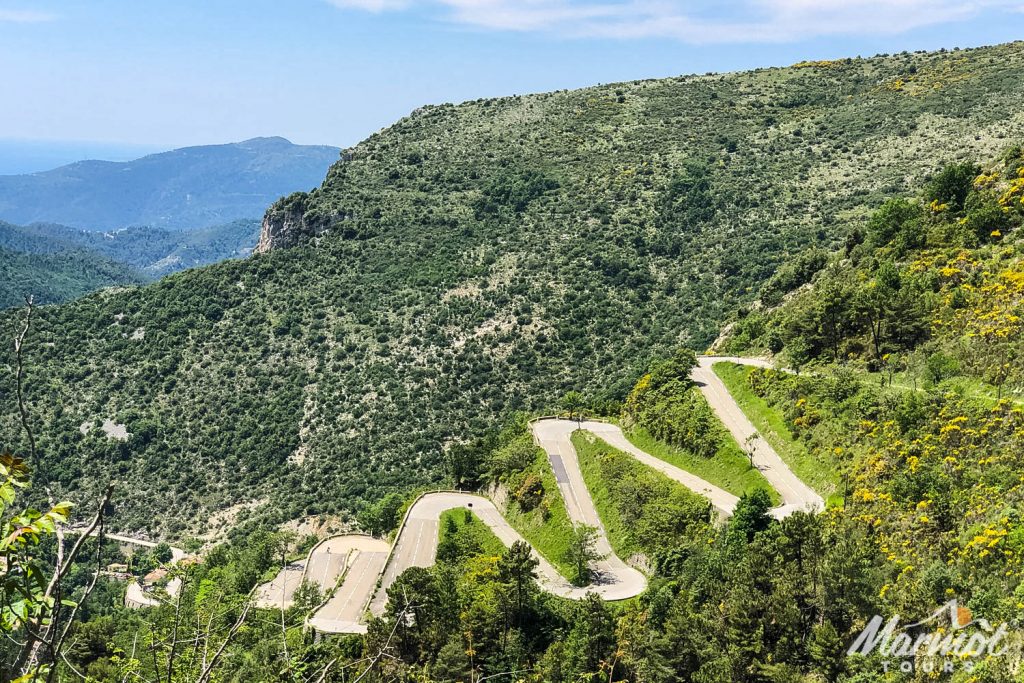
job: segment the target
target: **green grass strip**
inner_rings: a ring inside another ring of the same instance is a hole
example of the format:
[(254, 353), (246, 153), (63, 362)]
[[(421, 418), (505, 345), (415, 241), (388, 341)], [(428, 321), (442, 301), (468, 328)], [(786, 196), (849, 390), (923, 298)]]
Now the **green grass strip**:
[(506, 546), (478, 517), (467, 509), (451, 509), (443, 512), (440, 518), (440, 534), (439, 541), (445, 541), (449, 534), (449, 520), (455, 524), (455, 534), (470, 539), (481, 548), (481, 555), (500, 555), (504, 553)]
[[(564, 560), (573, 528), (546, 455), (542, 449), (536, 448), (537, 454), (533, 463), (527, 471), (540, 477), (545, 492), (542, 505), (528, 512), (521, 511), (517, 503), (513, 500), (515, 492), (509, 491), (510, 500), (503, 513), (508, 522), (547, 560), (565, 577), (572, 576), (572, 569)], [(541, 508), (547, 508), (548, 514), (546, 520)]]
[(572, 436), (572, 442), (577, 452), (582, 474), (613, 550), (625, 561), (639, 552), (651, 557), (657, 552), (683, 545), (708, 528), (708, 504), (705, 499), (657, 471), (642, 464), (631, 456), (616, 449), (594, 435), (584, 431), (577, 431)]
[(782, 412), (754, 393), (747, 379), (754, 368), (729, 362), (720, 362), (713, 365), (713, 370), (723, 382), (734, 399), (754, 426), (798, 477), (820, 494), (827, 497), (837, 489), (839, 484), (839, 474), (837, 469), (815, 457), (792, 433)]
[(686, 450), (666, 443), (655, 438), (643, 427), (636, 426), (623, 432), (628, 440), (640, 449), (657, 458), (683, 469), (736, 496), (758, 489), (766, 490), (772, 497), (774, 504), (782, 500), (778, 493), (756, 468), (752, 467), (749, 459), (730, 434), (714, 457), (706, 458), (695, 455)]

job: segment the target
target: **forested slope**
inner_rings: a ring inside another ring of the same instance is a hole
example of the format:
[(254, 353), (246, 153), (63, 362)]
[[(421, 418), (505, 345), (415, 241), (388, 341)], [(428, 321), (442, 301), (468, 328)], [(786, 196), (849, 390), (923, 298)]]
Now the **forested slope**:
[[(487, 431), (512, 410), (540, 408), (571, 387), (621, 400), (651, 359), (681, 345), (702, 348), (737, 304), (748, 301), (779, 264), (811, 245), (836, 245), (887, 198), (919, 183), (950, 161), (996, 157), (1011, 139), (1024, 137), (1023, 46), (1019, 43), (971, 51), (846, 60), (735, 74), (688, 77), (424, 108), (346, 153), (317, 192), (289, 197), (268, 212), (262, 255), (172, 276), (137, 291), (101, 294), (41, 312), (30, 343), (29, 397), (41, 438), (40, 472), (56, 490), (76, 491), (114, 475), (126, 483), (118, 523), (177, 531), (181, 522), (199, 524), (204, 509), (228, 506), (244, 498), (266, 499), (280, 520), (307, 512), (350, 511), (390, 490), (439, 480), (444, 445)], [(79, 426), (108, 418), (125, 425), (131, 437), (121, 442)], [(0, 416), (0, 446), (20, 444), (14, 413)]]
[(49, 254), (28, 253), (10, 250), (0, 245), (0, 309), (23, 305), (29, 295), (40, 305), (70, 300), (105, 287), (139, 284), (146, 280), (142, 275), (130, 267), (84, 249), (71, 250)]
[(37, 224), (18, 226), (0, 221), (0, 304), (0, 308), (22, 305), (29, 295), (39, 304), (63, 303), (105, 287), (142, 284), (162, 275), (227, 259), (248, 256), (255, 245), (259, 230), (259, 221), (243, 220), (223, 225), (189, 231), (170, 231), (157, 228), (135, 227), (108, 233), (83, 231), (54, 224)]

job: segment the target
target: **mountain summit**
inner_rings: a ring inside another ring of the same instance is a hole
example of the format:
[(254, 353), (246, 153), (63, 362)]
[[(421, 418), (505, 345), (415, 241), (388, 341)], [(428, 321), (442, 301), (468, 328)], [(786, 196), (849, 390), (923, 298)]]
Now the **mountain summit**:
[(319, 185), (328, 167), (338, 159), (340, 150), (336, 147), (295, 145), (282, 137), (256, 138), (236, 143), (182, 148), (126, 162), (81, 161), (44, 172), (0, 177), (0, 219), (14, 223), (51, 222), (84, 229), (105, 230), (142, 225), (173, 229), (205, 228), (239, 219), (259, 218), (269, 204), (282, 195)]

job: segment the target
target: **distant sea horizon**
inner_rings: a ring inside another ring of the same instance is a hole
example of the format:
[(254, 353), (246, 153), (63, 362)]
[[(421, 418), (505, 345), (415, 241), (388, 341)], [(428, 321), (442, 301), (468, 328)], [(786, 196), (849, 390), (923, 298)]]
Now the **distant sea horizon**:
[(79, 161), (88, 160), (129, 161), (150, 154), (170, 150), (172, 146), (133, 144), (96, 141), (61, 140), (40, 140), (5, 138), (0, 138), (0, 175), (14, 175), (41, 172)]

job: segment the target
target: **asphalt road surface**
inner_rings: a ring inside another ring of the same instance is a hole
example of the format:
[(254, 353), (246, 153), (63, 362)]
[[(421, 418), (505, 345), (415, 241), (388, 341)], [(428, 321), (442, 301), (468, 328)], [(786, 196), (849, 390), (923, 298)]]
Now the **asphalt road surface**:
[[(362, 620), (368, 608), (373, 615), (383, 614), (391, 597), (400, 602), (401, 596), (389, 596), (388, 590), (402, 572), (413, 566), (428, 567), (435, 564), (441, 514), (450, 509), (470, 509), (507, 547), (524, 538), (508, 523), (489, 499), (477, 495), (455, 492), (439, 492), (422, 495), (409, 510), (390, 552), (386, 542), (360, 535), (338, 536), (322, 543), (312, 551), (301, 576), (328, 591), (344, 578), (329, 600), (309, 620), (310, 625), (324, 632), (361, 633), (367, 630)], [(550, 563), (533, 550), (538, 562), (538, 580), (543, 589), (565, 598), (579, 599), (591, 591), (608, 600), (621, 600), (639, 595), (647, 586), (644, 575), (621, 560), (613, 552), (583, 478), (570, 435), (577, 429), (584, 429), (709, 500), (723, 514), (731, 514), (737, 502), (737, 497), (686, 471), (665, 462), (641, 450), (628, 441), (617, 426), (601, 422), (545, 419), (532, 422), (533, 436), (548, 458), (572, 523), (590, 525), (599, 530), (595, 549), (606, 557), (594, 565), (595, 583), (582, 589), (571, 585)], [(781, 518), (799, 509), (820, 510), (825, 506), (821, 497), (795, 476), (769, 444), (761, 438), (711, 368), (714, 362), (728, 361), (769, 367), (765, 361), (728, 357), (702, 357), (691, 375), (715, 413), (738, 442), (752, 444), (754, 464), (782, 496), (784, 504), (771, 512)], [(275, 580), (260, 588), (259, 594), (270, 602), (285, 606), (298, 584), (287, 566)]]
[(259, 585), (255, 595), (255, 605), (260, 608), (268, 609), (287, 608), (293, 604), (293, 597), (296, 589), (301, 583), (305, 568), (306, 559), (285, 566), (272, 581)]
[(731, 514), (738, 500), (736, 496), (704, 480), (689, 472), (664, 461), (641, 450), (627, 440), (620, 428), (615, 425), (593, 421), (585, 421), (581, 423), (581, 428), (594, 434), (615, 448), (629, 454), (642, 463), (658, 471), (696, 493), (707, 498), (719, 512), (727, 515)]
[[(383, 575), (380, 588), (370, 604), (370, 612), (376, 615), (384, 613), (388, 599), (388, 590), (399, 575), (411, 566), (428, 567), (435, 563), (441, 513), (451, 509), (470, 509), (509, 548), (515, 541), (526, 541), (505, 519), (489, 499), (477, 495), (453, 492), (439, 492), (424, 495), (412, 506), (395, 544), (392, 556)], [(613, 556), (595, 566), (598, 574), (594, 583), (582, 588), (573, 586), (546, 560), (534, 551), (534, 556), (538, 561), (538, 582), (544, 590), (568, 599), (580, 599), (590, 592), (596, 593), (606, 600), (620, 600), (636, 596), (646, 588), (646, 577)], [(603, 546), (599, 541), (598, 549), (601, 553), (611, 551), (602, 533)]]
[(343, 553), (346, 560), (344, 579), (329, 600), (313, 614), (309, 621), (310, 625), (323, 632), (338, 633), (363, 633), (367, 630), (361, 619), (366, 611), (368, 602), (376, 587), (388, 558), (390, 547), (386, 541), (365, 536), (345, 536), (329, 539), (334, 542), (332, 554)]
[(316, 586), (323, 592), (333, 589), (336, 585), (338, 579), (345, 570), (348, 562), (348, 556), (352, 549), (349, 536), (330, 537), (316, 545), (310, 553), (303, 572), (302, 579)]
[[(152, 592), (148, 591), (136, 580), (131, 580), (127, 587), (125, 597), (125, 606), (135, 609), (155, 606), (162, 604)], [(136, 546), (151, 549), (156, 548), (159, 543), (118, 534), (104, 533), (104, 539), (123, 545)], [(182, 586), (182, 580), (176, 576), (170, 580), (165, 587), (168, 596), (172, 598), (176, 597)], [(189, 556), (182, 549), (171, 546), (171, 559), (167, 564), (172, 566)], [(67, 530), (72, 533), (81, 533), (82, 529), (73, 527)], [(98, 530), (93, 530), (92, 536), (98, 535)]]
[(772, 367), (763, 360), (732, 357), (698, 357), (698, 365), (690, 374), (716, 415), (741, 446), (752, 449), (754, 464), (769, 483), (779, 492), (783, 499), (783, 505), (771, 511), (774, 517), (782, 518), (798, 510), (819, 511), (824, 509), (824, 499), (795, 475), (778, 454), (757, 431), (728, 391), (725, 385), (712, 369), (713, 363), (730, 362), (761, 367)]
[[(162, 604), (155, 593), (149, 592), (137, 581), (134, 580), (129, 582), (126, 590), (125, 599), (125, 606), (134, 609), (157, 606)], [(175, 598), (182, 587), (182, 580), (178, 577), (174, 577), (167, 584), (165, 588), (168, 598)]]
[(383, 570), (390, 548), (386, 541), (361, 534), (352, 534), (332, 537), (321, 542), (312, 549), (307, 559), (284, 566), (273, 580), (260, 586), (256, 594), (256, 606), (266, 609), (288, 608), (293, 604), (295, 591), (304, 580), (317, 586), (325, 595), (334, 590), (333, 595), (310, 617), (310, 623), (324, 632), (365, 632), (365, 626), (359, 623), (366, 609), (367, 603)]

